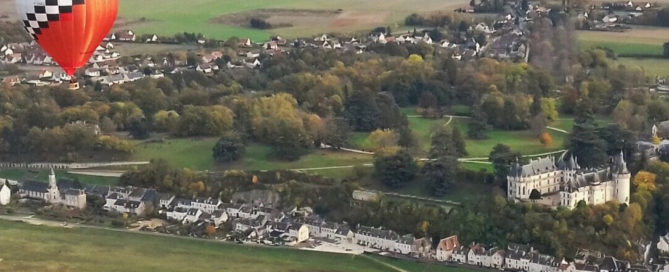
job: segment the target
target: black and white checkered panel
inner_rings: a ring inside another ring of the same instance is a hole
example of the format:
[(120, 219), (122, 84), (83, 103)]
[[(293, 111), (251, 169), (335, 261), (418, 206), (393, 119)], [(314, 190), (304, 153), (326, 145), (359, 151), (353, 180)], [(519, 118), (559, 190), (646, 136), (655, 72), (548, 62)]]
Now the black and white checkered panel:
[(49, 22), (58, 21), (60, 20), (60, 15), (65, 14), (72, 13), (73, 5), (85, 4), (85, 0), (45, 0), (45, 5), (38, 5), (34, 6), (34, 13), (26, 13), (26, 20), (24, 20), (24, 27), (36, 40), (38, 35), (42, 33), (42, 29), (45, 29), (49, 27)]

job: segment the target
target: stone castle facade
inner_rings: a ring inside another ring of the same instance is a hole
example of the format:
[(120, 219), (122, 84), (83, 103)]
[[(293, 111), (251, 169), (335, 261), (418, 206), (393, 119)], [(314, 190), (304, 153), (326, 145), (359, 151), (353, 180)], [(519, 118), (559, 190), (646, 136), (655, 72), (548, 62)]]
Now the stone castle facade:
[(622, 153), (618, 156), (614, 157), (612, 162), (607, 168), (591, 169), (582, 169), (578, 164), (577, 158), (571, 157), (567, 162), (563, 161), (556, 163), (555, 158), (549, 157), (532, 160), (526, 165), (517, 164), (512, 167), (508, 177), (508, 199), (515, 201), (528, 201), (533, 190), (537, 190), (542, 196), (542, 203), (555, 207), (566, 207), (572, 209), (576, 207), (581, 200), (590, 205), (599, 205), (611, 201), (629, 204), (631, 175), (628, 169)]

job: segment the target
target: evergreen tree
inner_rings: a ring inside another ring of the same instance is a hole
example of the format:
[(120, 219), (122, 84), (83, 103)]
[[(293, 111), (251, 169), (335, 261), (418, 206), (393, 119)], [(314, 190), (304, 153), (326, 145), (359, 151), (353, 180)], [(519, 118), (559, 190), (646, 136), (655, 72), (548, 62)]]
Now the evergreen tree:
[(374, 162), (375, 171), (376, 175), (383, 184), (391, 188), (397, 189), (403, 187), (414, 179), (418, 170), (418, 166), (412, 156), (407, 152), (402, 150), (394, 155), (377, 157)]
[(457, 167), (458, 163), (457, 158), (451, 156), (446, 157), (433, 161), (427, 162), (421, 171), (421, 175), (423, 179), (429, 187), (431, 193), (435, 196), (444, 196), (454, 184)]

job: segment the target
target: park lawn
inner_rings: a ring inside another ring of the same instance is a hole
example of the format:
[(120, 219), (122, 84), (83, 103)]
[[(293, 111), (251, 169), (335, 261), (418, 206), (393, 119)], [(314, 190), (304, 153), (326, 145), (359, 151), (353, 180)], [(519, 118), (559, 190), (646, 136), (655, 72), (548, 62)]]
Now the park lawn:
[(195, 170), (208, 170), (213, 169), (215, 165), (212, 150), (218, 138), (170, 138), (160, 141), (136, 142), (136, 149), (133, 155), (133, 160), (144, 161), (159, 159), (166, 160), (172, 167), (189, 168)]
[(617, 64), (622, 64), (629, 68), (637, 69), (641, 69), (648, 76), (654, 77), (657, 76), (661, 77), (665, 77), (669, 76), (669, 59), (655, 58), (618, 58), (616, 61)]
[[(488, 139), (480, 140), (466, 139), (466, 148), (468, 153), (467, 157), (472, 158), (487, 158), (494, 147), (498, 144), (503, 144), (509, 146), (512, 150), (517, 151), (524, 155), (529, 155), (550, 152), (562, 149), (562, 147), (567, 135), (563, 133), (554, 131), (546, 131), (553, 137), (553, 144), (550, 146), (545, 146), (539, 142), (538, 138), (533, 136), (531, 131), (527, 130), (517, 131), (492, 130), (487, 132)], [(461, 131), (467, 132), (467, 122), (462, 120), (454, 120), (452, 125), (459, 126)]]
[[(425, 154), (429, 151), (431, 143), (431, 137), (434, 131), (440, 126), (446, 123), (446, 119), (428, 119), (420, 117), (414, 118), (409, 118), (409, 127), (413, 132), (416, 138), (420, 152)], [(467, 132), (461, 130), (462, 134), (463, 133)]]
[[(307, 271), (389, 271), (387, 267), (361, 256), (344, 255), (305, 251), (283, 248), (274, 248), (234, 245), (211, 241), (191, 240), (174, 237), (155, 236), (146, 234), (118, 232), (109, 230), (73, 228), (71, 229), (30, 225), (16, 222), (0, 221), (0, 244), (2, 244), (0, 271), (20, 272), (25, 271), (181, 271), (244, 271), (253, 272), (276, 271), (296, 272)], [(380, 262), (387, 262), (416, 271), (466, 271), (438, 266), (379, 258)]]
[[(238, 162), (227, 164), (223, 164), (222, 167), (228, 169), (244, 169), (261, 170), (294, 169), (318, 168), (342, 166), (359, 165), (373, 162), (373, 156), (369, 155), (340, 151), (322, 150), (314, 150), (310, 153), (303, 156), (298, 160), (289, 162), (273, 159), (271, 147), (262, 144), (252, 143), (247, 146), (244, 157)], [(326, 171), (332, 173), (337, 171)]]
[(574, 118), (558, 118), (558, 119), (550, 123), (549, 126), (567, 131), (571, 132), (573, 129), (574, 122)]
[[(14, 169), (4, 169), (0, 171), (0, 178), (4, 178), (14, 180), (19, 180), (27, 178), (31, 178), (46, 182), (47, 182), (50, 171), (48, 170), (36, 170)], [(67, 173), (67, 171), (60, 170), (56, 170), (55, 173), (58, 178), (63, 178), (77, 180), (83, 184), (96, 185), (114, 185), (118, 183), (119, 179), (115, 177), (103, 177), (83, 175), (73, 174)]]
[(476, 171), (485, 171), (489, 173), (493, 173), (494, 169), (492, 164), (477, 163), (467, 162), (460, 162), (460, 167), (467, 170)]

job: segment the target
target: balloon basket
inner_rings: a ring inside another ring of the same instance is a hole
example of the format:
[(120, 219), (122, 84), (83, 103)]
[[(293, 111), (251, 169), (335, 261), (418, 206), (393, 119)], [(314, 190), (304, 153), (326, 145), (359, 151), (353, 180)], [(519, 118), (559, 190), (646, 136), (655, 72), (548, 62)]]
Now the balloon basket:
[(71, 90), (78, 90), (80, 88), (79, 83), (75, 78), (72, 78), (69, 82), (69, 86), (67, 87)]

